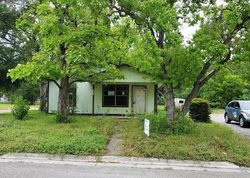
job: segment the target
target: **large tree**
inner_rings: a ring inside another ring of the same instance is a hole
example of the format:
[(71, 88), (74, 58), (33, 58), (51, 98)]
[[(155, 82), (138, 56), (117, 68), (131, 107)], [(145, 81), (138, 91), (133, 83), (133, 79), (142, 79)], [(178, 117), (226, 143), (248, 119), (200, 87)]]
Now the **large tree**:
[[(237, 54), (246, 50), (241, 48), (246, 42), (249, 32), (249, 5), (248, 0), (238, 1), (228, 1), (227, 4), (219, 6), (213, 1), (203, 1), (153, 0), (132, 1), (126, 0), (118, 0), (116, 1), (111, 1), (111, 5), (114, 10), (120, 17), (124, 17), (132, 19), (137, 27), (137, 31), (140, 37), (135, 44), (133, 53), (138, 56), (144, 56), (139, 60), (134, 63), (142, 67), (150, 73), (158, 82), (162, 84), (165, 92), (167, 113), (167, 117), (170, 121), (174, 120), (175, 107), (174, 103), (175, 91), (189, 86), (191, 90), (186, 98), (186, 101), (182, 111), (183, 115), (187, 113), (192, 99), (196, 96), (201, 88), (214, 76)], [(184, 22), (191, 24), (200, 24), (200, 28), (194, 36), (194, 37), (188, 46), (183, 43), (183, 38), (180, 33), (180, 28)]]
[(223, 108), (227, 105), (226, 104), (232, 100), (239, 99), (243, 99), (248, 92), (249, 94), (249, 86), (250, 82), (247, 82), (241, 75), (233, 74), (237, 72), (233, 72), (230, 70), (225, 68), (215, 77), (210, 80), (209, 81), (201, 90), (199, 95), (203, 97), (208, 99), (212, 104), (212, 106), (216, 107)]
[(24, 78), (30, 80), (40, 81), (45, 79), (53, 82), (59, 87), (59, 95), (57, 113), (58, 111), (59, 121), (64, 122), (68, 122), (69, 104), (69, 100), (68, 95), (70, 86), (74, 83), (80, 81), (97, 82), (106, 79), (112, 79), (120, 75), (114, 64), (120, 59), (116, 57), (118, 45), (113, 43), (116, 40), (117, 30), (110, 21), (112, 15), (109, 10), (108, 1), (102, 0), (88, 1), (90, 0), (41, 0), (39, 1), (32, 1), (31, 8), (23, 14), (18, 23), (20, 27), (28, 29), (34, 33), (39, 40), (39, 51), (33, 54), (32, 59), (24, 65), (18, 65), (15, 69), (11, 70), (10, 75), (14, 81), (19, 78)]
[(195, 34), (192, 42), (189, 47), (189, 51), (192, 55), (197, 61), (197, 70), (195, 70), (195, 78), (190, 78), (194, 81), (190, 92), (186, 98), (185, 104), (183, 108), (183, 113), (185, 114), (188, 112), (192, 98), (194, 98), (199, 92), (202, 87), (212, 78), (217, 74), (225, 67), (235, 62), (237, 63), (240, 61), (249, 60), (250, 50), (249, 45), (250, 23), (250, 7), (249, 0), (241, 0), (239, 1), (228, 1), (226, 5), (222, 6), (217, 6), (209, 8), (205, 8), (204, 12), (205, 16), (201, 24), (200, 30)]
[(30, 56), (35, 46), (33, 42), (30, 38), (26, 36), (24, 31), (17, 29), (15, 24), (17, 19), (19, 18), (22, 10), (22, 9), (26, 7), (23, 6), (18, 9), (14, 8), (13, 4), (9, 4), (10, 2), (6, 3), (8, 2), (1, 1), (0, 4), (0, 88), (7, 90), (17, 87), (18, 82), (17, 82), (13, 85), (7, 75), (8, 70), (14, 67), (19, 63), (23, 63), (27, 60), (28, 56)]

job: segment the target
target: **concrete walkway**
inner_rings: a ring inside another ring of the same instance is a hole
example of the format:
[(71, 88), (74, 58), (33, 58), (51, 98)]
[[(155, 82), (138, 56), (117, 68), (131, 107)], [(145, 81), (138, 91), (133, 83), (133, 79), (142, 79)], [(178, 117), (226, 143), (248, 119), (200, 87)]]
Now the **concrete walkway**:
[(246, 128), (241, 128), (238, 123), (233, 121), (229, 124), (226, 124), (224, 120), (224, 114), (211, 114), (210, 116), (212, 121), (225, 125), (229, 127), (237, 133), (245, 137), (250, 139), (250, 127)]

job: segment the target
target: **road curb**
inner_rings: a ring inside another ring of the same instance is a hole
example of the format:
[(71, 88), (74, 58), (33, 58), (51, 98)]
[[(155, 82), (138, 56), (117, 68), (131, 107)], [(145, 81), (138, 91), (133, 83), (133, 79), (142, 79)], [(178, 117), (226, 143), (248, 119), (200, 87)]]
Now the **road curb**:
[(26, 163), (47, 164), (74, 165), (79, 166), (83, 165), (96, 166), (119, 167), (141, 168), (152, 169), (163, 169), (180, 170), (203, 171), (228, 172), (243, 172), (250, 173), (250, 168), (238, 166), (232, 163), (226, 162), (218, 162), (196, 161), (191, 161), (187, 160), (183, 161), (177, 160), (170, 160), (151, 158), (140, 158), (130, 157), (108, 156), (103, 156), (99, 157), (91, 156), (79, 156), (67, 155), (63, 156), (44, 154), (32, 154), (17, 153), (13, 154), (7, 154), (0, 157), (0, 162), (4, 163), (5, 162), (19, 163), (23, 162)]

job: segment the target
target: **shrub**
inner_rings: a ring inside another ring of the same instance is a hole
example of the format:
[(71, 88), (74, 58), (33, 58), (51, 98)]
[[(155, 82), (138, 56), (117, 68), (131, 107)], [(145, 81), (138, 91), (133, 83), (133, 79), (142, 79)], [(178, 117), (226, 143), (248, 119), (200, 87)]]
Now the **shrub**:
[(210, 116), (209, 116), (211, 112), (211, 110), (209, 102), (207, 100), (200, 98), (194, 98), (192, 101), (190, 108), (190, 116), (194, 121), (201, 122), (210, 122)]
[(152, 114), (146, 115), (141, 118), (143, 122), (146, 117), (149, 121), (150, 119), (150, 132), (156, 134), (167, 134), (167, 135), (171, 134), (176, 135), (188, 134), (192, 132), (195, 129), (195, 125), (194, 121), (187, 116), (176, 118), (177, 119), (173, 122), (170, 122), (166, 120), (166, 116), (165, 112), (161, 112), (157, 114)]
[(144, 119), (147, 118), (150, 122), (150, 132), (157, 133), (164, 133), (168, 127), (168, 122), (166, 120), (166, 114), (165, 116), (164, 112), (160, 112), (156, 114), (148, 114), (144, 115), (141, 119), (142, 119), (142, 122), (144, 122)]
[(194, 122), (190, 117), (186, 116), (180, 118), (173, 124), (172, 125), (172, 133), (178, 135), (185, 134), (189, 134), (193, 132), (195, 128), (195, 126), (196, 126)]
[(25, 119), (25, 118), (27, 115), (30, 108), (28, 104), (26, 102), (22, 97), (17, 97), (15, 101), (15, 103), (12, 109), (12, 113), (16, 119), (21, 120)]

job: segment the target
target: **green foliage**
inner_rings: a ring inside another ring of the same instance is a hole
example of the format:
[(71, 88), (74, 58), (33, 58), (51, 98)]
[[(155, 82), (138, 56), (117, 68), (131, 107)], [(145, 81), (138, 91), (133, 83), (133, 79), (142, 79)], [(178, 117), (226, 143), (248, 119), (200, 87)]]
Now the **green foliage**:
[(189, 134), (195, 131), (195, 128), (196, 126), (194, 122), (191, 118), (187, 116), (182, 116), (184, 117), (179, 118), (175, 123), (172, 129), (173, 129), (173, 133), (179, 135), (185, 134)]
[[(75, 81), (93, 81), (91, 82), (103, 81), (103, 79), (112, 79), (119, 76), (119, 74), (115, 66), (117, 58), (116, 58), (118, 43), (114, 43), (117, 33), (116, 27), (110, 28), (110, 23), (108, 18), (109, 14), (108, 5), (108, 1), (100, 1), (100, 0), (93, 2), (85, 1), (69, 1), (65, 0), (59, 1), (51, 1), (43, 0), (39, 2), (35, 1), (32, 4), (32, 8), (23, 13), (17, 24), (21, 29), (28, 29), (34, 32), (39, 41), (40, 50), (32, 55), (32, 59), (24, 65), (19, 65), (9, 73), (13, 81), (19, 78), (35, 81), (40, 81), (44, 78), (54, 80), (58, 80), (64, 77), (69, 77), (70, 82)], [(65, 48), (65, 54), (62, 59), (62, 50), (60, 50), (60, 46)], [(60, 63), (65, 59), (66, 67), (62, 67)], [(103, 72), (104, 68), (106, 72)]]
[(166, 132), (167, 129), (169, 125), (166, 120), (164, 112), (160, 112), (156, 114), (149, 114), (142, 116), (141, 116), (140, 120), (141, 118), (141, 123), (143, 123), (145, 118), (149, 120), (150, 122), (150, 132), (155, 133), (162, 133)]
[(59, 123), (70, 123), (71, 122), (68, 118), (64, 118), (64, 116), (62, 116), (62, 114), (56, 112), (54, 113), (55, 115), (55, 121)]
[(166, 116), (165, 112), (160, 112), (157, 114), (149, 114), (141, 117), (141, 120), (143, 123), (144, 119), (145, 118), (146, 118), (150, 120), (150, 133), (155, 134), (178, 135), (189, 134), (194, 131), (195, 127), (195, 123), (188, 117), (186, 116), (178, 118), (174, 123), (173, 121), (173, 123), (166, 120)]
[(15, 103), (12, 109), (12, 113), (15, 118), (19, 120), (24, 120), (27, 116), (28, 112), (30, 108), (30, 107), (22, 97), (17, 97), (15, 101)]
[(16, 22), (20, 15), (23, 6), (26, 6), (23, 4), (19, 4), (19, 8), (17, 9), (6, 4), (10, 3), (5, 1), (0, 3), (0, 13), (1, 11), (0, 20), (0, 87), (8, 91), (15, 88), (19, 85), (18, 81), (13, 84), (9, 78), (7, 78), (7, 74), (9, 69), (14, 68), (18, 63), (22, 63), (28, 60), (32, 52), (36, 47), (34, 39), (31, 40), (31, 36), (22, 30), (16, 28)]
[[(195, 97), (202, 87), (225, 66), (238, 60), (249, 60), (249, 15), (250, 10), (248, 0), (236, 1), (228, 1), (223, 5), (219, 6), (213, 1), (205, 0), (191, 1), (185, 0), (176, 7), (176, 0), (157, 0), (137, 1), (125, 0), (109, 1), (98, 0), (91, 2), (86, 0), (78, 1), (69, 1), (65, 0), (55, 1), (42, 0), (30, 2), (32, 7), (25, 12), (17, 23), (19, 27), (35, 34), (39, 42), (40, 50), (33, 55), (31, 60), (24, 65), (19, 65), (14, 69), (10, 71), (9, 75), (14, 80), (21, 78), (37, 81), (44, 79), (59, 81), (64, 78), (69, 79), (69, 83), (76, 81), (83, 81), (96, 82), (121, 77), (114, 64), (130, 63), (143, 71), (147, 71), (154, 80), (170, 88), (180, 90), (179, 93), (187, 95), (190, 93), (182, 90), (191, 89), (197, 83)], [(197, 24), (199, 28), (191, 40), (186, 42), (180, 32), (181, 27), (185, 21), (192, 25)]]
[(96, 116), (97, 117), (87, 116), (71, 116), (71, 122), (66, 124), (59, 124), (55, 122), (54, 115), (50, 115), (36, 111), (31, 111), (27, 120), (24, 122), (18, 120), (14, 120), (11, 114), (5, 114), (0, 116), (0, 155), (7, 153), (15, 153), (19, 152), (32, 153), (39, 153), (58, 154), (62, 155), (66, 154), (83, 155), (101, 155), (105, 154), (108, 142), (110, 137), (114, 131), (114, 128), (117, 123), (116, 119), (102, 117)]
[(5, 95), (6, 95), (11, 102), (14, 102), (15, 100), (18, 96), (22, 96), (28, 103), (29, 104), (31, 105), (35, 103), (39, 97), (40, 91), (40, 87), (38, 83), (34, 83), (25, 81), (19, 81), (19, 86), (14, 87), (7, 89), (9, 90), (4, 90)]
[(223, 70), (222, 72), (218, 74), (215, 78), (208, 82), (208, 84), (203, 88), (201, 92), (201, 96), (211, 101), (211, 105), (212, 107), (225, 108), (225, 107), (229, 101), (233, 100), (238, 99), (250, 99), (248, 96), (249, 92), (249, 83), (245, 80), (244, 80), (242, 76), (234, 74), (231, 74), (231, 71)]
[(165, 105), (165, 100), (164, 96), (158, 96), (157, 104), (160, 105)]
[(39, 97), (39, 91), (40, 93), (39, 84), (37, 83), (32, 83), (26, 82), (22, 82), (20, 86), (16, 92), (17, 95), (22, 96), (24, 100), (25, 100), (31, 105), (35, 103)]
[[(148, 72), (158, 82), (172, 89), (185, 97), (190, 96), (192, 98), (198, 95), (200, 89), (223, 68), (234, 62), (241, 60), (249, 60), (249, 24), (250, 6), (248, 0), (238, 1), (227, 1), (227, 3), (219, 6), (215, 1), (183, 1), (178, 7), (174, 6), (175, 1), (164, 1), (160, 0), (140, 1), (132, 2), (128, 0), (118, 0), (120, 8), (116, 8), (130, 18), (132, 18), (136, 28), (136, 32), (140, 38), (137, 38), (133, 44), (134, 50), (131, 51), (131, 60), (133, 64), (142, 70)], [(185, 21), (192, 25), (200, 26), (190, 41), (184, 41), (184, 38), (180, 34), (181, 25), (184, 24), (180, 21)], [(185, 106), (190, 106), (187, 101)], [(170, 94), (175, 96), (175, 92)], [(169, 15), (170, 11), (172, 15)]]
[(55, 1), (41, 0), (41, 1), (31, 1), (31, 8), (24, 12), (17, 22), (18, 27), (32, 32), (39, 41), (39, 49), (30, 57), (32, 57), (27, 63), (18, 65), (8, 73), (12, 80), (23, 79), (38, 82), (44, 80), (54, 81), (59, 87), (59, 94), (58, 101), (60, 105), (57, 112), (61, 115), (60, 121), (67, 120), (68, 112), (63, 112), (64, 109), (68, 110), (70, 105), (67, 99), (68, 95), (68, 89), (70, 85), (76, 82), (89, 82), (94, 83), (119, 78), (123, 78), (116, 66), (124, 61), (128, 48), (124, 47), (123, 42), (124, 37), (119, 27), (118, 23), (112, 23), (110, 15), (112, 13), (109, 5), (109, 1), (98, 0), (93, 2), (85, 0), (79, 1), (74, 0), (72, 1), (65, 0)]
[(190, 113), (189, 113), (191, 118), (195, 121), (198, 122), (210, 122), (210, 116), (209, 116), (211, 112), (210, 104), (207, 100), (200, 98), (194, 98), (192, 101), (190, 108)]

